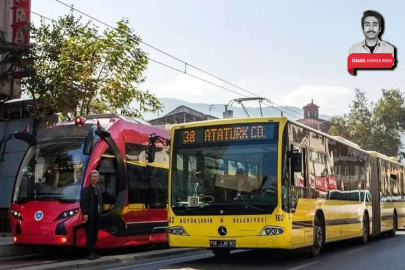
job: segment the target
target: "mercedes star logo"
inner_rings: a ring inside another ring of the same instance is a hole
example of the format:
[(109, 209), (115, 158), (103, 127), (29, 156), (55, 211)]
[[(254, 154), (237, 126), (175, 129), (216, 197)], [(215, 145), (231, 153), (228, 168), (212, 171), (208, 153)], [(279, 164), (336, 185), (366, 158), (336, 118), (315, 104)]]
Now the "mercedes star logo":
[(218, 229), (218, 231), (219, 235), (224, 236), (227, 234), (227, 230), (224, 226), (220, 226)]

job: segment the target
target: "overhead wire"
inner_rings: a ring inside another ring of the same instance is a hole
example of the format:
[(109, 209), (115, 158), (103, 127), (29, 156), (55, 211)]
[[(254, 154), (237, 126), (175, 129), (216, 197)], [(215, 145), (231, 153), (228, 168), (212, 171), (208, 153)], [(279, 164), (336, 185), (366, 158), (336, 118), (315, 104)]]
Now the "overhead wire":
[[(147, 46), (180, 62), (184, 63), (186, 67), (189, 66), (195, 69), (216, 79), (232, 86), (257, 97), (261, 97), (260, 96), (252, 92), (242, 88), (219, 77), (205, 71), (201, 69), (163, 51), (151, 45), (140, 40), (137, 40), (141, 43)], [(158, 64), (187, 75), (194, 78), (222, 89), (244, 97), (250, 97), (236, 91), (212, 82), (189, 73), (187, 73), (186, 68), (184, 71), (148, 57), (149, 60)], [(280, 112), (288, 114), (295, 117), (297, 117), (291, 113), (298, 114), (301, 118), (302, 113), (289, 109), (274, 102), (270, 101), (270, 103), (266, 101), (261, 101), (267, 104)], [(59, 0), (54, 0), (57, 2), (72, 9), (79, 13), (88, 17), (108, 27), (118, 31), (116, 28), (100, 20), (63, 2)], [(55, 20), (41, 14), (20, 6), (18, 6), (42, 18), (46, 19), (50, 21), (54, 21)], [(284, 108), (292, 112), (292, 113), (287, 112), (283, 110), (272, 105), (273, 104), (279, 107)], [(7, 0), (3, 0), (11, 4), (15, 4)]]
[[(187, 67), (188, 66), (193, 68), (201, 72), (219, 80), (234, 87), (239, 89), (256, 97), (262, 97), (258, 95), (241, 87), (227, 81), (217, 76), (205, 71), (174, 56), (143, 41), (139, 39), (139, 43), (140, 43), (157, 51), (165, 55), (182, 63)], [(60, 0), (54, 0), (57, 2), (65, 6), (70, 8), (75, 11), (103, 25), (113, 29), (117, 31), (116, 27), (110, 25), (98, 19), (93, 16), (74, 7), (69, 5), (64, 2)], [(270, 106), (274, 108), (283, 112), (284, 111), (273, 106), (273, 104), (277, 106), (285, 109), (295, 114), (298, 114), (301, 118), (302, 113), (288, 108), (284, 106), (278, 104), (270, 100), (271, 103), (266, 102)], [(180, 71), (183, 73), (188, 74), (187, 72)], [(241, 94), (239, 95), (247, 97)], [(158, 63), (161, 64), (163, 63)], [(181, 70), (176, 70), (179, 71)]]

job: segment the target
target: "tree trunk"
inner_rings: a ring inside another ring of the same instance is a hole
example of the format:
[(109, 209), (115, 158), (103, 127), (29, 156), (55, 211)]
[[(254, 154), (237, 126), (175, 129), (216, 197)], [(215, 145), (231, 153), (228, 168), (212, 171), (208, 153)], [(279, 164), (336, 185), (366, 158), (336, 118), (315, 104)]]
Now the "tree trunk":
[(39, 124), (41, 120), (40, 118), (34, 117), (33, 118), (33, 128), (32, 132), (33, 136), (37, 137), (35, 136), (37, 136), (37, 131)]

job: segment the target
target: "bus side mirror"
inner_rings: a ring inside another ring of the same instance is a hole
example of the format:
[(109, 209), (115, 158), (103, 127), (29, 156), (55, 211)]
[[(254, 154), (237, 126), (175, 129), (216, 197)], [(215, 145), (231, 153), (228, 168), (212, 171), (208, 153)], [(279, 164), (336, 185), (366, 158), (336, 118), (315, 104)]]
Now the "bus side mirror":
[(147, 159), (149, 163), (153, 163), (155, 158), (155, 154), (156, 148), (154, 143), (153, 142), (149, 142), (147, 153)]
[(156, 149), (155, 143), (157, 139), (158, 138), (156, 134), (152, 133), (149, 137), (149, 141), (147, 153), (147, 157), (148, 163), (152, 163), (154, 162)]
[(293, 173), (298, 172), (302, 172), (302, 153), (294, 152), (291, 156), (291, 163), (292, 171)]

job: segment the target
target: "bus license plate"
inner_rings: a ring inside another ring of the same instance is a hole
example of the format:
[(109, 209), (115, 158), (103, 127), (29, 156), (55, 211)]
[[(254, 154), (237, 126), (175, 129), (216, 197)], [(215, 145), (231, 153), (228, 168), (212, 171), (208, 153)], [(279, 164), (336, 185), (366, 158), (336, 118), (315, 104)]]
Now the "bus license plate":
[(210, 240), (210, 247), (213, 248), (235, 248), (236, 246), (236, 240)]

